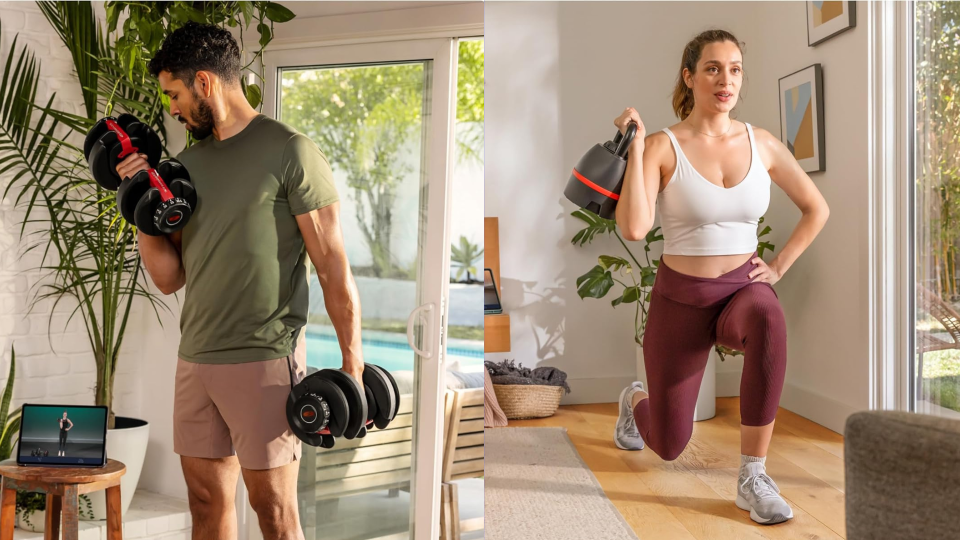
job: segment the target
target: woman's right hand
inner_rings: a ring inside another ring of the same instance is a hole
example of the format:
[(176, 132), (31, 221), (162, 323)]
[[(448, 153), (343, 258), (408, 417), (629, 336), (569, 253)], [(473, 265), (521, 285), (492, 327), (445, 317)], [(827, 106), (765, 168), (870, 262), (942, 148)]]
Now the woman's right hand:
[(614, 120), (615, 126), (619, 129), (621, 134), (625, 134), (628, 126), (632, 122), (637, 124), (637, 131), (630, 147), (643, 146), (646, 133), (644, 125), (636, 109), (629, 107)]

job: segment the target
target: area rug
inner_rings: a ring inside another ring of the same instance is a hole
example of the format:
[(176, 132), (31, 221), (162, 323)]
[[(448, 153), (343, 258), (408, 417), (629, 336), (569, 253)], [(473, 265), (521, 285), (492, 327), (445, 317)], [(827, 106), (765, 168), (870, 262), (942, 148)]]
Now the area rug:
[(485, 430), (484, 494), (485, 538), (492, 540), (638, 540), (636, 536), (613, 504), (605, 495), (597, 479), (582, 460), (563, 428), (494, 428)]

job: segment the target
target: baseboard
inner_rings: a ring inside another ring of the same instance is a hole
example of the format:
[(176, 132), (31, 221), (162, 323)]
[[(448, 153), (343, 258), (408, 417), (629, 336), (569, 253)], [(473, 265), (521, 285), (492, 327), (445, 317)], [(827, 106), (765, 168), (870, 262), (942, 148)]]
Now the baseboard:
[(572, 392), (561, 397), (561, 405), (566, 405), (616, 402), (622, 389), (634, 381), (634, 377), (626, 376), (624, 377), (584, 378), (567, 380)]
[[(825, 396), (811, 390), (786, 382), (781, 397), (780, 406), (805, 418), (842, 435), (847, 418), (860, 409)], [(615, 402), (621, 390), (632, 382), (631, 377), (568, 379), (572, 392), (562, 398), (561, 405)], [(716, 373), (717, 379), (717, 397), (739, 397), (741, 371), (721, 371)]]

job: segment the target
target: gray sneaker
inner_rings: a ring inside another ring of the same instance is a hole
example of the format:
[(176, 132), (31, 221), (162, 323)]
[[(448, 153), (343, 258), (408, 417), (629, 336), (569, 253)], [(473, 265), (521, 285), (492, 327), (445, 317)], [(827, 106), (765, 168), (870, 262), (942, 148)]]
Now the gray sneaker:
[(793, 518), (792, 510), (783, 498), (779, 495), (780, 491), (774, 480), (766, 474), (764, 465), (758, 461), (746, 464), (740, 474), (736, 503), (737, 507), (750, 512), (750, 516), (753, 521), (763, 524), (773, 524), (780, 523)]
[(621, 392), (619, 400), (620, 409), (618, 419), (615, 427), (614, 440), (617, 447), (624, 450), (642, 450), (644, 447), (644, 443), (640, 435), (634, 419), (631, 403), (632, 397), (637, 390), (643, 391), (643, 385), (641, 381), (636, 381)]

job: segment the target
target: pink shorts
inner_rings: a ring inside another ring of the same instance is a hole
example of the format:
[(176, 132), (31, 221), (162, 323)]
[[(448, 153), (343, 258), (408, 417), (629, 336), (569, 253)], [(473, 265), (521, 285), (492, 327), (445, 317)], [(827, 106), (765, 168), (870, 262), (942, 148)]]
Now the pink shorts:
[[(174, 414), (174, 451), (181, 456), (208, 458), (221, 458), (236, 455), (242, 468), (260, 470), (283, 466), (301, 458), (301, 442), (290, 430), (285, 413), (286, 401), (291, 388), (287, 357), (277, 359), (233, 364), (204, 364), (189, 362), (178, 358), (175, 383)], [(306, 346), (301, 333), (301, 339), (291, 360), (297, 383), (306, 375)]]

